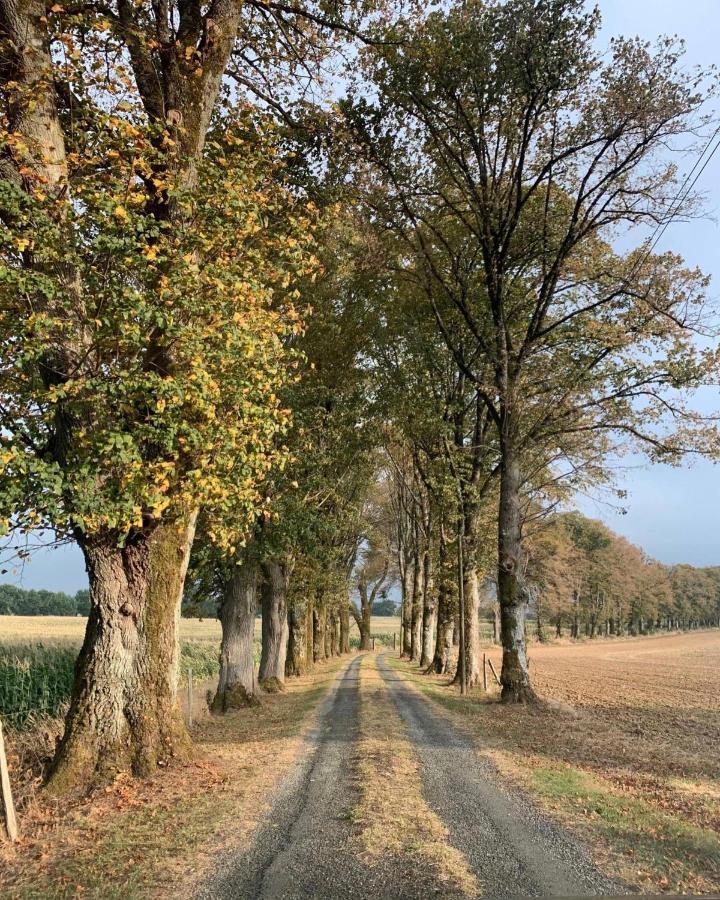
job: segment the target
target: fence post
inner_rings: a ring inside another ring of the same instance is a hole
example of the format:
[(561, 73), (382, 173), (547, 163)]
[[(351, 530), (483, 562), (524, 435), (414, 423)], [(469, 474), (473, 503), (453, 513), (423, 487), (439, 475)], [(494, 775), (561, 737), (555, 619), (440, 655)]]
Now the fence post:
[(393, 636), (393, 649), (395, 652), (396, 648), (396, 634), (394, 631)]
[(18, 832), (10, 783), (2, 728), (2, 724), (0, 721), (0, 797), (2, 804), (5, 824), (8, 837), (12, 843), (17, 840)]
[(375, 648), (375, 636), (372, 636), (372, 649), (374, 652)]
[(483, 653), (483, 688), (486, 693), (487, 691), (487, 672), (486, 655), (487, 654)]
[(192, 668), (188, 668), (187, 675), (187, 691), (188, 713), (188, 727), (192, 727), (193, 723), (193, 673)]

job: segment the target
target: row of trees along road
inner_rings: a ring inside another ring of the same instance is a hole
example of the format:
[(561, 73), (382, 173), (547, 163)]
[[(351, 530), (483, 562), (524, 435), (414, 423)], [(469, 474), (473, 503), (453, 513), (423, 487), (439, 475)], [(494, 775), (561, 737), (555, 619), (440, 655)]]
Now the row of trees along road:
[[(454, 634), (462, 632), (459, 670), (471, 685), (478, 677), (480, 583), (496, 569), (503, 649), (503, 699), (532, 701), (523, 634), (534, 562), (522, 540), (548, 507), (607, 477), (605, 461), (631, 445), (672, 463), (688, 452), (716, 452), (716, 430), (688, 407), (688, 391), (716, 377), (716, 356), (693, 341), (704, 327), (705, 278), (673, 254), (655, 254), (646, 229), (693, 208), (667, 155), (706, 135), (707, 75), (685, 69), (677, 42), (614, 41), (608, 56), (593, 50), (600, 17), (578, 0), (519, 0), (451, 5), (439, 12), (377, 0), (318, 3), (117, 0), (84, 5), (0, 0), (2, 126), (0, 165), (0, 510), (12, 542), (35, 529), (76, 541), (86, 558), (92, 606), (64, 734), (48, 782), (60, 794), (127, 767), (141, 775), (189, 746), (176, 701), (180, 597), (218, 603), (223, 630), (217, 710), (253, 701), (252, 626), (258, 600), (264, 617), (260, 682), (273, 689), (314, 661), (348, 649), (351, 616), (367, 645), (369, 609), (395, 576), (403, 589), (403, 648), (434, 671), (448, 670)], [(454, 628), (460, 597), (466, 614)]]

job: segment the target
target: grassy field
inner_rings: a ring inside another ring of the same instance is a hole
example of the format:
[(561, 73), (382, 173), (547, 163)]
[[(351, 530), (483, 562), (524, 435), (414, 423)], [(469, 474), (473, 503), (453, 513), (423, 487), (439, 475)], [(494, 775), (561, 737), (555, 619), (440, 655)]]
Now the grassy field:
[[(547, 702), (536, 709), (498, 705), (498, 687), (492, 686), (487, 694), (475, 690), (464, 700), (445, 678), (421, 676), (414, 667), (395, 661), (419, 688), (441, 704), (454, 720), (475, 734), (482, 752), (490, 754), (503, 772), (533, 792), (552, 813), (589, 836), (610, 867), (646, 892), (709, 893), (720, 889), (720, 631), (704, 632), (544, 646), (535, 644), (530, 647), (531, 671), (535, 687)], [(488, 653), (499, 672), (500, 654), (495, 648)]]

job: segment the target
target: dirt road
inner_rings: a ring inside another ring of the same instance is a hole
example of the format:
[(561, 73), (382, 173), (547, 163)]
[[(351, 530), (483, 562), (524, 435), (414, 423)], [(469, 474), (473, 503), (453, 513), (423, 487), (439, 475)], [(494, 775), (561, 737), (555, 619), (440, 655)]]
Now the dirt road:
[[(362, 851), (355, 832), (353, 809), (357, 794), (356, 767), (360, 706), (360, 682), (358, 676), (361, 657), (355, 657), (343, 671), (318, 712), (317, 723), (307, 735), (299, 763), (278, 790), (271, 809), (257, 829), (249, 849), (225, 859), (199, 893), (200, 898), (288, 898), (423, 898), (448, 895), (446, 886), (422, 857), (408, 853), (404, 859), (372, 860)], [(407, 737), (418, 760), (424, 800), (446, 827), (450, 844), (464, 855), (484, 897), (533, 896), (591, 896), (623, 893), (622, 888), (597, 872), (584, 848), (540, 814), (528, 800), (508, 790), (490, 764), (477, 755), (469, 740), (457, 732), (399, 675), (391, 671), (382, 655), (372, 658), (406, 728)]]

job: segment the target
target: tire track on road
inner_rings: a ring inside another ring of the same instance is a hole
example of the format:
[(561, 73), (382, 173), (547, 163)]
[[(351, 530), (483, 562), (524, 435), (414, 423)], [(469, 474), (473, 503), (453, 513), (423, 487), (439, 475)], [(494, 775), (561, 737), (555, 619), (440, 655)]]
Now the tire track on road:
[(511, 791), (502, 781), (492, 762), (479, 756), (472, 741), (453, 728), (447, 718), (435, 712), (430, 702), (415, 690), (401, 675), (390, 669), (383, 653), (378, 661), (379, 669), (404, 720), (422, 767), (423, 793), (428, 803), (448, 828), (452, 845), (464, 854), (481, 884), (485, 897), (542, 896), (605, 896), (626, 893), (627, 889), (604, 876), (594, 865), (587, 850), (554, 823), (550, 822), (530, 800), (517, 791)]

